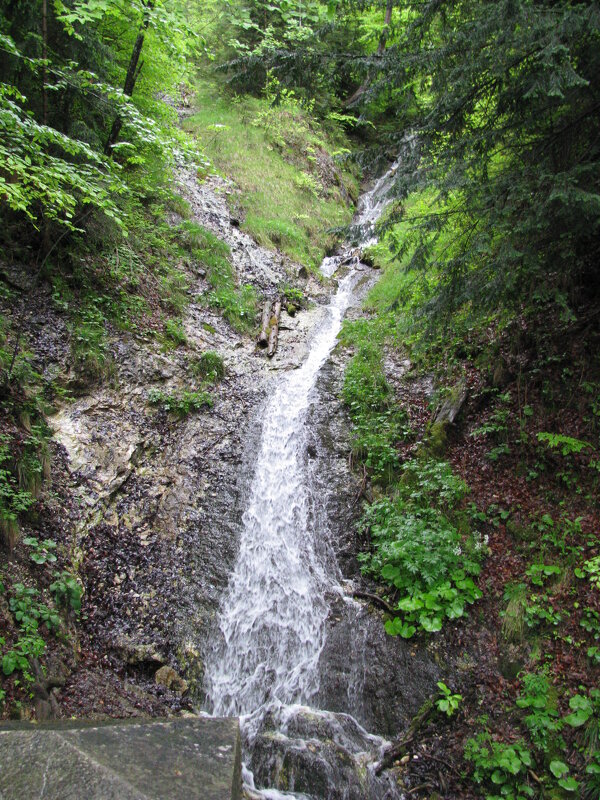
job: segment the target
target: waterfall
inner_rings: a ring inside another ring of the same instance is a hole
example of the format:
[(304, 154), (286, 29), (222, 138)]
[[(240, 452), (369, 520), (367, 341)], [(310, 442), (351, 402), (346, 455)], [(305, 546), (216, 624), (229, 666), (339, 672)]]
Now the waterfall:
[[(242, 716), (246, 723), (246, 738), (251, 740), (262, 718), (273, 710), (308, 705), (319, 689), (318, 665), (325, 638), (325, 623), (330, 611), (327, 595), (339, 591), (338, 576), (323, 554), (322, 540), (326, 532), (316, 529), (309, 512), (310, 490), (305, 467), (306, 431), (305, 421), (318, 374), (333, 349), (360, 273), (352, 268), (340, 283), (312, 340), (308, 357), (300, 368), (285, 375), (276, 386), (264, 410), (261, 441), (243, 524), (239, 555), (224, 598), (218, 625), (221, 632), (206, 660), (205, 687), (209, 712), (218, 716)], [(397, 163), (361, 197), (354, 224), (363, 231), (363, 241), (371, 245), (375, 240), (375, 223), (389, 201), (388, 194)], [(344, 250), (337, 255), (324, 260), (322, 273), (330, 275), (354, 257)]]
[(308, 493), (303, 466), (304, 422), (311, 392), (319, 370), (334, 346), (344, 313), (351, 299), (353, 276), (349, 275), (342, 282), (328, 309), (328, 316), (312, 341), (309, 355), (301, 368), (288, 374), (275, 390), (265, 410), (260, 450), (248, 506), (243, 517), (243, 531), (238, 559), (226, 596), (220, 621), (223, 638), (222, 647), (213, 653), (208, 665), (208, 692), (214, 715), (246, 715), (273, 699), (285, 704), (308, 701), (318, 688), (316, 668), (322, 645), (324, 623), (329, 611), (324, 595), (330, 579), (316, 552), (316, 531), (311, 529), (308, 519)]

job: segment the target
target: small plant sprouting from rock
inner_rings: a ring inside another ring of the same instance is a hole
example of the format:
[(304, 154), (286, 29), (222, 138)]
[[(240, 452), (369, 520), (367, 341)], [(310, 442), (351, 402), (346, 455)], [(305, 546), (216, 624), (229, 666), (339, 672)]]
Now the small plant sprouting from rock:
[(165, 338), (169, 346), (179, 347), (178, 346), (187, 344), (187, 337), (181, 323), (171, 319), (166, 321), (165, 326)]
[(175, 393), (170, 394), (157, 389), (151, 389), (148, 394), (148, 402), (152, 405), (157, 406), (181, 419), (183, 419), (191, 413), (199, 411), (204, 408), (210, 408), (214, 404), (211, 395), (206, 391), (185, 391), (180, 394)]
[(38, 565), (55, 562), (57, 558), (54, 552), (57, 543), (50, 539), (40, 540), (34, 537), (27, 537), (22, 541), (30, 549), (30, 559)]
[(457, 693), (453, 693), (444, 682), (438, 680), (437, 684), (439, 691), (439, 697), (436, 702), (436, 706), (439, 711), (446, 714), (449, 718), (454, 715), (463, 699), (462, 695)]
[(49, 588), (55, 598), (57, 605), (72, 610), (78, 615), (81, 610), (81, 603), (83, 592), (82, 588), (74, 576), (70, 573), (66, 571), (60, 572), (57, 571), (53, 573), (55, 579)]
[(208, 350), (204, 352), (197, 358), (190, 361), (188, 368), (192, 375), (210, 383), (215, 383), (221, 380), (225, 374), (225, 366), (222, 358), (217, 352)]

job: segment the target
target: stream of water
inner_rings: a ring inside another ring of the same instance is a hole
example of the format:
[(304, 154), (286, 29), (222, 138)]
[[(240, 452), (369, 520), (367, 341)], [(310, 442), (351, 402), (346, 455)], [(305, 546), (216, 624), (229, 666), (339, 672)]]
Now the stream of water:
[[(305, 464), (306, 440), (306, 419), (317, 377), (335, 344), (345, 313), (353, 299), (360, 273), (351, 266), (326, 310), (326, 316), (313, 335), (308, 356), (300, 368), (286, 374), (276, 386), (265, 409), (260, 445), (243, 522), (243, 530), (237, 562), (222, 604), (219, 626), (220, 631), (206, 660), (205, 685), (208, 711), (215, 716), (241, 716), (247, 758), (267, 719), (283, 738), (309, 718), (345, 751), (361, 755), (362, 762), (374, 761), (385, 741), (369, 734), (350, 717), (308, 708), (320, 687), (319, 660), (323, 648), (331, 593), (341, 594), (339, 575), (323, 545), (328, 533), (319, 528), (310, 512), (311, 488)], [(396, 164), (361, 197), (355, 222), (365, 245), (375, 242), (375, 223), (389, 201), (388, 194)], [(341, 264), (359, 260), (348, 249), (323, 261), (322, 272), (331, 276)], [(356, 796), (325, 783), (307, 795), (315, 798), (352, 797)], [(260, 795), (267, 798), (307, 796), (294, 790), (288, 777), (278, 783), (293, 794), (267, 789)], [(385, 780), (369, 797), (399, 797)], [(335, 783), (339, 777), (332, 766), (329, 781)], [(253, 788), (252, 774), (246, 769), (246, 782)], [(271, 767), (278, 760), (270, 754)], [(285, 756), (277, 755), (282, 764)]]

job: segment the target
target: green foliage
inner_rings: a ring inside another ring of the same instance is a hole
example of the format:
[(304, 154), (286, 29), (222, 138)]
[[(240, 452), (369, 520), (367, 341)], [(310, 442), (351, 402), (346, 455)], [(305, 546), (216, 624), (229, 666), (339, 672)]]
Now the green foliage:
[(37, 600), (40, 592), (36, 589), (28, 587), (21, 583), (13, 585), (13, 593), (9, 600), (9, 607), (21, 629), (27, 632), (37, 631), (40, 624), (44, 624), (49, 632), (57, 631), (60, 626), (60, 620), (56, 612)]
[(165, 411), (173, 414), (178, 418), (183, 419), (191, 413), (198, 412), (203, 409), (212, 407), (213, 403), (211, 395), (206, 391), (184, 391), (181, 395), (177, 394), (169, 394), (157, 389), (151, 389), (148, 394), (148, 402), (152, 405), (159, 406)]
[(557, 628), (560, 623), (568, 613), (558, 602), (545, 593), (541, 594), (531, 594), (528, 599), (524, 611), (526, 624), (529, 628), (546, 627)]
[(389, 387), (383, 373), (381, 348), (375, 343), (362, 341), (355, 355), (346, 369), (343, 391), (343, 399), (349, 410), (353, 425), (353, 455), (364, 463), (373, 479), (385, 483), (390, 481), (398, 468), (399, 462), (396, 445), (410, 434), (406, 413), (394, 403)]
[(74, 320), (71, 338), (71, 351), (74, 365), (76, 370), (81, 376), (95, 379), (99, 379), (106, 375), (110, 368), (111, 360), (108, 345), (105, 315), (97, 303), (93, 301), (78, 312)]
[(506, 586), (503, 599), (507, 604), (505, 610), (500, 612), (502, 619), (502, 632), (506, 639), (514, 641), (518, 641), (522, 639), (525, 625), (525, 614), (527, 607), (527, 586), (523, 583), (519, 583)]
[(204, 351), (200, 356), (189, 363), (188, 368), (191, 374), (204, 380), (210, 383), (215, 383), (221, 380), (225, 374), (225, 367), (223, 359), (216, 351)]
[(395, 607), (400, 614), (386, 623), (387, 633), (410, 638), (419, 629), (429, 632), (440, 631), (445, 619), (456, 619), (466, 614), (466, 604), (471, 604), (482, 596), (474, 580), (480, 571), (480, 563), (487, 549), (478, 535), (461, 532), (459, 514), (453, 520), (450, 515), (466, 494), (467, 488), (446, 463), (433, 461), (411, 461), (403, 466), (404, 478), (396, 486), (394, 498), (385, 498), (374, 503), (365, 510), (361, 523), (370, 533), (374, 551), (361, 556), (364, 570), (394, 587), (401, 595)]
[(443, 681), (439, 681), (437, 684), (439, 691), (439, 698), (436, 702), (436, 707), (440, 712), (444, 713), (449, 717), (453, 716), (456, 711), (458, 710), (460, 703), (463, 699), (462, 695), (458, 694), (453, 694)]
[(590, 731), (594, 744), (598, 744), (598, 727), (600, 724), (600, 689), (592, 688), (587, 696), (577, 694), (570, 698), (569, 705), (571, 712), (564, 718), (564, 722), (569, 725), (576, 728), (584, 726), (592, 721), (596, 731)]
[(299, 307), (303, 307), (306, 303), (306, 299), (303, 291), (296, 287), (287, 285), (283, 287), (282, 293), (287, 303), (290, 303)]
[[(126, 189), (114, 164), (83, 142), (65, 135), (59, 131), (36, 121), (32, 112), (27, 110), (27, 98), (14, 86), (3, 83), (0, 87), (0, 158), (8, 173), (0, 176), (0, 196), (11, 210), (22, 214), (34, 224), (43, 219), (51, 220), (69, 229), (75, 229), (82, 221), (76, 216), (79, 204), (91, 206), (120, 223), (121, 218), (113, 197)], [(22, 58), (11, 39), (2, 35), (0, 40)]]
[(44, 639), (36, 632), (32, 630), (21, 634), (12, 648), (3, 654), (2, 659), (2, 671), (5, 676), (9, 676), (18, 671), (22, 673), (24, 678), (28, 683), (32, 683), (34, 678), (30, 671), (30, 658), (38, 658), (44, 653), (46, 645)]
[(525, 674), (523, 678), (522, 692), (516, 702), (518, 707), (527, 711), (524, 722), (532, 742), (536, 748), (545, 752), (555, 752), (564, 746), (564, 742), (559, 736), (564, 724), (558, 713), (556, 691), (552, 689), (546, 672)]
[(574, 570), (576, 576), (581, 579), (587, 579), (596, 589), (600, 591), (600, 555), (587, 560), (579, 567)]
[(31, 493), (19, 488), (18, 481), (13, 470), (9, 468), (12, 457), (10, 446), (10, 438), (4, 434), (0, 434), (0, 525), (10, 540), (14, 531), (18, 530), (17, 523), (18, 516), (29, 509), (35, 501)]
[(83, 594), (83, 590), (75, 577), (70, 573), (66, 571), (58, 572), (57, 570), (54, 574), (55, 580), (51, 583), (49, 588), (54, 597), (56, 602), (59, 607), (70, 608), (78, 615), (81, 610), (81, 602)]
[(185, 122), (185, 127), (199, 137), (203, 148), (218, 169), (234, 180), (240, 192), (232, 196), (233, 210), (245, 229), (263, 246), (279, 248), (296, 261), (316, 270), (334, 240), (330, 230), (350, 222), (351, 210), (342, 200), (342, 195), (347, 196), (345, 185), (354, 193), (356, 181), (335, 159), (334, 154), (338, 148), (338, 141), (346, 142), (339, 132), (334, 136), (321, 130), (309, 111), (294, 98), (287, 96), (284, 102), (272, 104), (268, 98), (259, 99), (239, 95), (233, 99), (219, 94), (219, 88), (206, 75), (199, 89), (197, 113)]
[(538, 441), (546, 443), (550, 449), (560, 449), (562, 456), (568, 456), (582, 452), (582, 450), (593, 447), (590, 443), (571, 437), (559, 434), (544, 432), (538, 432), (537, 437)]
[(528, 568), (525, 574), (530, 578), (532, 584), (539, 586), (542, 586), (548, 577), (556, 576), (561, 574), (561, 568), (556, 565), (534, 564)]
[(44, 653), (46, 644), (39, 631), (40, 624), (44, 624), (49, 632), (57, 632), (60, 626), (60, 620), (56, 612), (38, 600), (39, 594), (37, 589), (27, 587), (20, 582), (12, 586), (12, 593), (9, 597), (9, 607), (20, 630), (19, 637), (10, 649), (2, 653), (2, 671), (5, 676), (9, 676), (16, 672), (21, 672), (25, 680), (29, 683), (33, 682), (33, 677), (30, 671), (30, 658), (38, 658)]
[(510, 401), (510, 393), (506, 393), (498, 396), (497, 404), (494, 410), (486, 422), (470, 434), (474, 437), (489, 436), (493, 438), (498, 444), (488, 452), (487, 457), (492, 461), (497, 461), (500, 456), (510, 453), (510, 447), (507, 440), (508, 430), (508, 423), (510, 411), (507, 405)]
[(168, 340), (176, 346), (187, 344), (187, 336), (181, 324), (175, 320), (167, 320), (165, 324), (165, 335)]
[(232, 326), (240, 332), (249, 332), (254, 326), (258, 303), (256, 291), (249, 283), (238, 287), (230, 257), (229, 246), (211, 232), (196, 223), (190, 221), (181, 224), (181, 238), (188, 246), (193, 258), (207, 269), (207, 280), (211, 289), (202, 298), (210, 307), (218, 309)]
[(536, 795), (529, 782), (528, 771), (533, 765), (533, 760), (530, 752), (522, 741), (510, 745), (492, 740), (490, 733), (482, 732), (467, 740), (464, 751), (465, 759), (473, 764), (473, 780), (484, 788), (486, 800), (499, 800), (503, 798), (510, 800), (524, 800)]
[[(542, 304), (586, 286), (595, 285), (599, 196), (597, 188), (600, 160), (595, 145), (598, 127), (595, 111), (600, 90), (600, 57), (596, 46), (600, 23), (597, 5), (591, 2), (557, 4), (552, 2), (478, 0), (468, 4), (441, 5), (431, 1), (412, 7), (414, 20), (401, 31), (397, 45), (386, 50), (379, 68), (383, 76), (362, 99), (394, 97), (393, 91), (424, 84), (419, 128), (420, 146), (402, 168), (398, 191), (406, 190), (416, 173), (419, 184), (436, 188), (438, 198), (425, 216), (413, 220), (415, 236), (397, 247), (415, 268), (432, 265), (440, 274), (430, 311), (465, 309), (477, 316), (488, 309), (519, 307), (525, 298)], [(451, 233), (452, 246), (440, 252), (435, 247), (442, 233)]]
[(30, 559), (36, 564), (41, 565), (48, 563), (52, 563), (56, 561), (56, 556), (54, 552), (57, 543), (50, 539), (40, 540), (34, 537), (27, 537), (22, 541), (30, 549)]

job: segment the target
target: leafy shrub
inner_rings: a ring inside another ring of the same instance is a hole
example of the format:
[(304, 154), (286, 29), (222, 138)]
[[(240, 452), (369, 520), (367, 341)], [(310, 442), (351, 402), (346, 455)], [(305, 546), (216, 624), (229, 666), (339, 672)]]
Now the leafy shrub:
[(443, 681), (439, 681), (437, 684), (439, 691), (439, 698), (436, 702), (436, 708), (441, 712), (445, 713), (448, 717), (452, 716), (457, 711), (460, 703), (463, 699), (462, 695), (458, 694), (453, 694)]
[(521, 693), (516, 703), (519, 708), (527, 710), (528, 714), (524, 718), (524, 722), (529, 732), (531, 740), (536, 747), (543, 751), (555, 751), (560, 747), (564, 747), (564, 742), (559, 736), (564, 724), (558, 713), (556, 691), (552, 689), (546, 672), (540, 672), (523, 675), (523, 684)]
[(30, 549), (30, 559), (34, 562), (39, 565), (46, 563), (51, 563), (56, 561), (56, 554), (53, 552), (56, 548), (56, 544), (53, 540), (47, 539), (41, 541), (34, 537), (28, 537), (23, 540), (23, 543)]
[(165, 335), (175, 346), (184, 345), (187, 343), (187, 336), (181, 324), (174, 320), (167, 320), (165, 324)]
[(552, 450), (559, 449), (563, 456), (568, 456), (582, 452), (582, 450), (593, 447), (590, 443), (571, 437), (559, 434), (544, 432), (538, 432), (537, 437), (538, 441), (543, 442)]
[(364, 462), (373, 480), (388, 483), (399, 466), (396, 443), (411, 434), (405, 411), (394, 404), (382, 367), (382, 354), (378, 343), (362, 342), (346, 371), (343, 390), (343, 399), (349, 410), (353, 425), (353, 455)]
[(9, 607), (19, 627), (27, 632), (37, 631), (40, 624), (44, 624), (49, 632), (58, 630), (60, 626), (60, 620), (56, 612), (37, 600), (40, 592), (36, 589), (27, 587), (21, 583), (17, 583), (13, 587), (14, 594), (9, 598)]
[(30, 684), (34, 679), (30, 671), (30, 658), (39, 658), (45, 651), (46, 644), (43, 638), (33, 630), (22, 634), (18, 639), (12, 649), (9, 650), (3, 654), (1, 663), (3, 674), (9, 676), (16, 671), (22, 672), (25, 679)]
[(283, 288), (282, 293), (284, 297), (288, 302), (300, 307), (305, 304), (306, 300), (304, 293), (302, 290), (296, 287), (286, 285)]
[(54, 596), (58, 605), (67, 608), (71, 608), (76, 614), (80, 613), (83, 590), (73, 575), (66, 571), (60, 572), (56, 571), (54, 575), (55, 580), (50, 585), (50, 590)]
[(374, 547), (373, 552), (361, 556), (364, 571), (386, 581), (399, 591), (401, 596), (395, 607), (401, 614), (385, 623), (388, 634), (411, 638), (419, 628), (428, 632), (440, 631), (445, 618), (455, 619), (464, 615), (466, 606), (482, 596), (473, 579), (480, 573), (480, 562), (485, 553), (485, 546), (479, 537), (462, 533), (449, 516), (449, 511), (466, 495), (467, 487), (452, 471), (447, 463), (432, 461), (412, 461), (403, 466), (404, 478), (398, 485), (396, 497), (383, 499), (372, 504), (364, 514), (361, 523), (370, 533)]
[(600, 555), (587, 560), (579, 567), (574, 570), (576, 576), (581, 579), (587, 578), (592, 585), (598, 590), (600, 590)]
[(491, 789), (492, 793), (485, 793), (486, 800), (523, 800), (533, 797), (535, 793), (528, 780), (528, 770), (534, 765), (531, 754), (522, 741), (511, 744), (493, 741), (489, 733), (482, 732), (467, 740), (464, 751), (465, 759), (473, 764), (473, 780), (487, 789)]
[(4, 434), (0, 434), (0, 530), (8, 542), (10, 546), (14, 546), (18, 532), (18, 515), (28, 510), (35, 501), (31, 492), (22, 490), (19, 486), (17, 478), (9, 467), (12, 457), (10, 446), (10, 438)]

